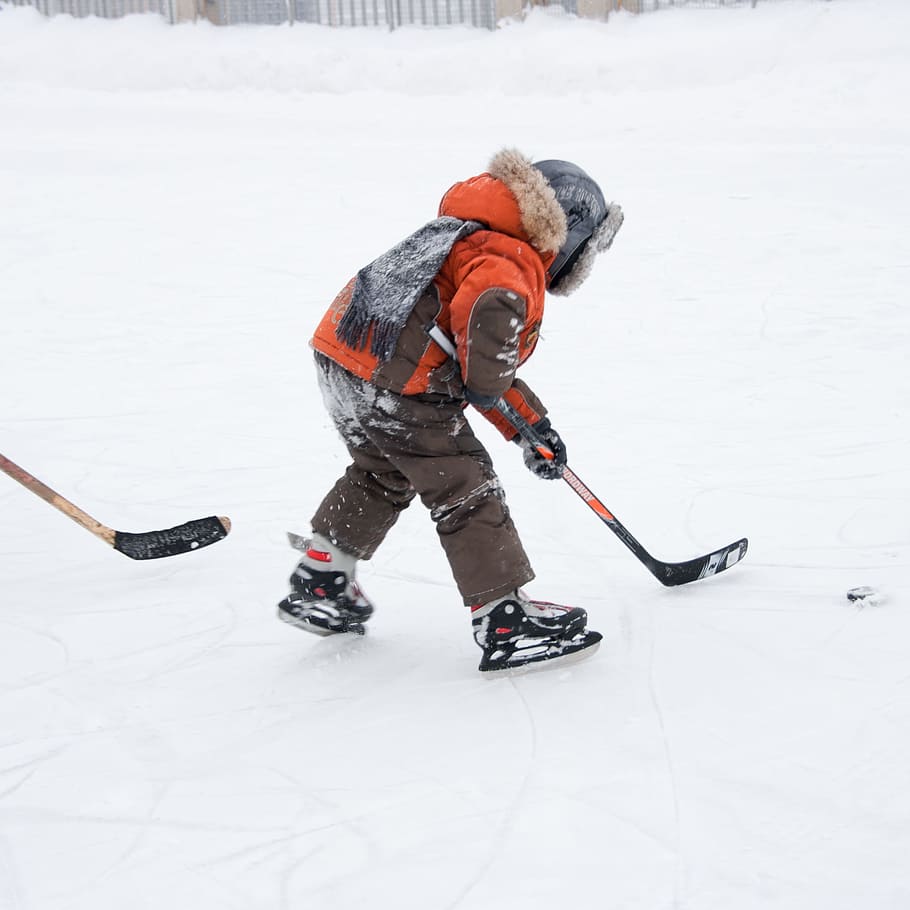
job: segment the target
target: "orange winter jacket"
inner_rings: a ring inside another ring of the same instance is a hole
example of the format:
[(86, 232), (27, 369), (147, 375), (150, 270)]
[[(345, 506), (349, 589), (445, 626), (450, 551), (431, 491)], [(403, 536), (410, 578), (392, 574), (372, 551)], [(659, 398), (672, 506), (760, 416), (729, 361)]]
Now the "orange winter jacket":
[[(438, 394), (471, 399), (486, 418), (496, 425), (508, 440), (517, 432), (496, 410), (482, 408), (502, 395), (533, 424), (545, 415), (545, 408), (514, 372), (534, 351), (543, 317), (547, 277), (546, 270), (565, 237), (565, 216), (548, 185), (527, 159), (515, 152), (505, 151), (494, 157), (488, 172), (456, 184), (442, 198), (438, 214), (482, 223), (485, 227), (456, 242), (429, 287), (421, 295), (405, 324), (392, 357), (382, 364), (366, 344), (362, 350), (351, 347), (336, 336), (336, 328), (350, 302), (355, 280), (351, 280), (334, 300), (316, 330), (311, 346), (356, 375), (403, 395)], [(458, 370), (425, 330), (434, 320), (455, 343), (458, 355)]]

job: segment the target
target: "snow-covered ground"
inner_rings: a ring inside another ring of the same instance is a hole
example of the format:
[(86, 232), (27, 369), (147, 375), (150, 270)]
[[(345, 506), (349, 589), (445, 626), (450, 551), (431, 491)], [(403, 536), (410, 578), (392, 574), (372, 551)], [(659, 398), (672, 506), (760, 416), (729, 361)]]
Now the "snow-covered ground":
[[(594, 24), (545, 11), (496, 32), (170, 26), (151, 16), (115, 22), (42, 18), (29, 9), (0, 8), (0, 450), (107, 524), (133, 532), (223, 513), (235, 522), (230, 538), (198, 553), (146, 564), (126, 560), (6, 477), (0, 476), (0, 902), (1, 910), (273, 910), (277, 908), (425, 910), (655, 910), (906, 910), (910, 905), (910, 607), (908, 280), (910, 5), (904, 0), (795, 0), (734, 9), (673, 11)], [(746, 534), (749, 556), (726, 575), (680, 589), (663, 589), (564, 485), (539, 482), (524, 470), (518, 452), (482, 425), (539, 576), (530, 593), (583, 605), (606, 640), (593, 658), (567, 669), (489, 680), (475, 671), (479, 655), (426, 512), (415, 503), (361, 577), (379, 608), (365, 639), (323, 641), (277, 622), (273, 614), (295, 560), (284, 531), (306, 531), (309, 515), (347, 461), (317, 396), (307, 339), (328, 301), (358, 267), (434, 215), (440, 194), (504, 146), (580, 162), (627, 211), (623, 232), (578, 296), (551, 300), (541, 346), (523, 374), (549, 405), (575, 470), (658, 558), (685, 560)], [(856, 609), (844, 592), (867, 583), (888, 596), (881, 606)]]

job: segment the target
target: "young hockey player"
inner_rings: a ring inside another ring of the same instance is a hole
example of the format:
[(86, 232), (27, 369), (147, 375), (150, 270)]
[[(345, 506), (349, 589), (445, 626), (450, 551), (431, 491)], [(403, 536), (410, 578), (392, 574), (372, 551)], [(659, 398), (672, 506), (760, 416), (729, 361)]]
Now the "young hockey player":
[[(359, 272), (333, 301), (313, 336), (319, 384), (329, 412), (353, 460), (312, 518), (312, 536), (299, 545), (305, 552), (290, 579), (292, 593), (279, 604), (279, 618), (320, 635), (362, 631), (374, 608), (356, 582), (357, 560), (370, 559), (399, 516), (417, 494), (429, 510), (463, 602), (471, 608), (474, 636), (483, 653), (480, 671), (499, 670), (573, 654), (598, 644), (601, 634), (587, 629), (585, 610), (530, 599), (520, 587), (535, 578), (509, 513), (491, 458), (468, 424), (464, 410), (469, 403), (521, 448), (526, 466), (541, 478), (559, 478), (566, 461), (565, 447), (537, 396), (514, 374), (535, 348), (543, 316), (545, 291), (566, 296), (588, 276), (597, 253), (608, 248), (623, 219), (619, 205), (607, 204), (599, 187), (582, 169), (564, 160), (533, 162), (514, 150), (505, 150), (494, 156), (487, 172), (455, 184), (442, 199), (437, 217)], [(554, 457), (546, 459), (494, 408), (500, 396), (517, 410), (545, 441)], [(427, 333), (435, 324), (455, 344), (456, 362)]]

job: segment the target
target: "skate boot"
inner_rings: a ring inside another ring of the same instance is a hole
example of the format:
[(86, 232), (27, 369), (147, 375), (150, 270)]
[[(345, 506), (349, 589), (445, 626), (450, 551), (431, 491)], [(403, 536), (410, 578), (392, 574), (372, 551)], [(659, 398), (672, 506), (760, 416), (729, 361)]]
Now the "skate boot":
[(373, 607), (354, 580), (356, 558), (343, 552), (319, 535), (314, 535), (312, 539), (298, 544), (299, 538), (292, 536), (292, 544), (304, 550), (304, 554), (290, 578), (292, 593), (278, 604), (278, 617), (287, 623), (320, 635), (343, 633), (365, 634), (363, 624), (372, 615)]
[(591, 654), (602, 638), (601, 634), (586, 629), (587, 614), (584, 610), (541, 601), (530, 600), (520, 588), (509, 594), (488, 603), (472, 607), (472, 622), (475, 639), (484, 652), (478, 669), (485, 672), (511, 669), (529, 664), (559, 659), (591, 648), (585, 656)]

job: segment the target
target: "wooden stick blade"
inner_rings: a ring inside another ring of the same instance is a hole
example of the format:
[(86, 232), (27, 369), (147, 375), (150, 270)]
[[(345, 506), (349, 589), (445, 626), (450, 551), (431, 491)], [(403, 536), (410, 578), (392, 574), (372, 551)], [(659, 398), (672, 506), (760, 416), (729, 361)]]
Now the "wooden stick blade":
[(115, 549), (134, 560), (145, 560), (169, 557), (196, 550), (213, 544), (227, 536), (232, 525), (228, 518), (213, 516), (194, 520), (172, 528), (164, 530), (135, 533), (116, 531), (113, 544)]

